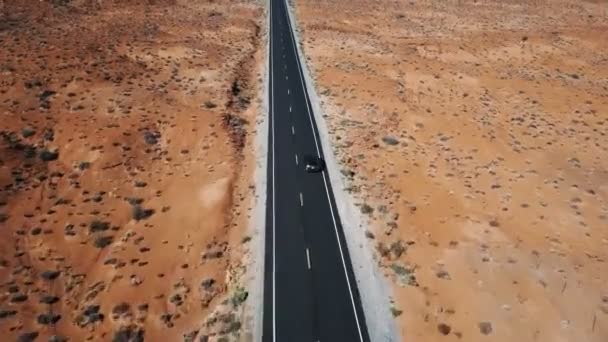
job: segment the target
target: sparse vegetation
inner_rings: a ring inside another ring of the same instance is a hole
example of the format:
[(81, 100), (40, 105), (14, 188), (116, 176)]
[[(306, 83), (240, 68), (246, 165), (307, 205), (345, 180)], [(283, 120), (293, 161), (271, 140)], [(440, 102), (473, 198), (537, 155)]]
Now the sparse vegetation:
[(110, 227), (110, 223), (108, 222), (97, 220), (93, 220), (90, 224), (89, 226), (90, 230), (91, 233), (100, 232), (102, 232), (108, 230)]
[(361, 213), (366, 214), (372, 214), (374, 211), (373, 207), (372, 207), (366, 203), (365, 203), (361, 205)]
[(27, 138), (31, 137), (35, 134), (35, 130), (31, 129), (33, 128), (25, 127), (27, 128), (23, 128), (21, 132), (22, 133), (22, 137)]
[(124, 326), (119, 328), (114, 334), (112, 341), (115, 342), (144, 342), (144, 331), (142, 328), (131, 325), (128, 326)]
[(112, 243), (113, 241), (113, 236), (98, 236), (100, 237), (96, 237), (94, 241), (94, 246), (101, 249), (106, 247)]
[[(378, 263), (393, 286), (396, 307), (408, 308), (394, 319), (403, 335), (394, 340), (479, 339), (549, 340), (571, 336), (592, 340), (604, 335), (596, 297), (604, 292), (599, 284), (608, 278), (597, 275), (608, 257), (605, 245), (607, 196), (599, 190), (606, 181), (608, 165), (608, 125), (604, 61), (608, 55), (608, 41), (600, 38), (608, 28), (608, 2), (559, 0), (550, 4), (541, 2), (460, 1), (456, 3), (429, 1), (403, 3), (362, 1), (338, 2), (308, 0), (294, 2), (305, 58), (310, 69), (346, 191), (354, 198), (369, 225), (349, 232), (366, 236), (367, 244), (375, 247)], [(565, 321), (559, 330), (537, 328), (551, 325), (554, 307), (583, 314), (587, 321)], [(535, 303), (534, 309), (511, 301)], [(493, 321), (482, 330), (477, 322), (486, 322)], [(523, 323), (532, 320), (538, 323), (533, 327)], [(508, 317), (525, 317), (517, 322)]]
[(132, 208), (132, 218), (138, 221), (150, 218), (155, 212), (154, 209), (146, 209), (142, 207), (139, 205), (134, 205)]
[(451, 327), (448, 325), (444, 323), (441, 323), (437, 325), (437, 329), (441, 335), (446, 335), (450, 334), (451, 330)]
[(44, 313), (46, 314), (41, 314), (37, 316), (37, 320), (38, 324), (45, 325), (53, 325), (55, 324), (61, 319), (61, 315), (57, 314), (49, 313)]
[(52, 270), (45, 270), (47, 271), (43, 271), (40, 275), (41, 278), (48, 281), (55, 280), (61, 273), (60, 271)]
[(384, 136), (382, 139), (383, 142), (388, 145), (394, 146), (399, 144), (399, 143), (398, 139), (392, 136)]
[(237, 287), (232, 296), (231, 300), (232, 306), (237, 307), (245, 301), (248, 297), (248, 293), (245, 289), (241, 287)]
[(481, 333), (484, 335), (488, 335), (492, 333), (492, 324), (489, 322), (480, 322), (478, 325), (480, 333)]
[[(247, 122), (257, 122), (258, 72), (262, 42), (263, 5), (249, 0), (240, 3), (162, 0), (84, 1), (0, 1), (0, 7), (10, 15), (0, 18), (0, 112), (3, 116), (0, 131), (0, 231), (5, 243), (0, 252), (0, 268), (9, 276), (3, 284), (4, 302), (0, 308), (0, 330), (5, 341), (85, 341), (110, 340), (130, 342), (161, 338), (170, 341), (180, 340), (184, 331), (195, 331), (213, 339), (229, 330), (232, 341), (240, 335), (240, 315), (243, 305), (232, 307), (232, 294), (225, 290), (236, 288), (244, 270), (237, 257), (240, 248), (248, 248), (248, 237), (237, 236), (248, 212), (253, 154), (230, 143), (234, 131), (244, 137), (256, 128)], [(233, 321), (209, 326), (201, 324), (214, 312), (226, 310), (233, 312)], [(202, 193), (224, 178), (228, 186)], [(192, 260), (189, 256), (208, 254), (206, 259)], [(225, 234), (225, 227), (236, 227), (233, 234)], [(159, 313), (158, 303), (170, 307)], [(236, 296), (235, 303), (245, 298)]]
[(43, 161), (47, 162), (57, 160), (59, 156), (59, 153), (56, 151), (51, 151), (47, 149), (44, 149), (40, 152), (39, 157), (42, 161)]

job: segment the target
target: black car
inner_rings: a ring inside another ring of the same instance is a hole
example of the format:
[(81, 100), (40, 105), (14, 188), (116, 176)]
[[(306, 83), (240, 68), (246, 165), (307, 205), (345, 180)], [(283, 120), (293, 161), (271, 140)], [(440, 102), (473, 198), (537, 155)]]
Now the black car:
[(325, 170), (325, 163), (323, 159), (319, 157), (310, 155), (305, 155), (304, 157), (305, 171), (309, 173), (317, 173), (321, 172)]

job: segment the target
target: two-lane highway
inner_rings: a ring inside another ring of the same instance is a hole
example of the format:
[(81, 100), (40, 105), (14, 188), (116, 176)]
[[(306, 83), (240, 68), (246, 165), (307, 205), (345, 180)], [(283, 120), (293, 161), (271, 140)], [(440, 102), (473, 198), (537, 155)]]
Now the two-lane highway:
[(348, 251), (327, 173), (306, 173), (303, 159), (305, 155), (324, 156), (297, 54), (296, 44), (284, 0), (270, 0), (270, 13), (269, 100), (270, 110), (266, 228), (266, 242), (264, 292), (263, 341), (307, 341), (330, 341), (334, 342), (369, 341), (368, 334)]

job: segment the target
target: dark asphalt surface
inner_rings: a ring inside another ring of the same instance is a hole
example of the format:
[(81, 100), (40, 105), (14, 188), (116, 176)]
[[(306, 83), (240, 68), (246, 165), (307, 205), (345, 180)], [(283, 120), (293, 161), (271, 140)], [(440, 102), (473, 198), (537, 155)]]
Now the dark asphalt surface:
[(317, 143), (319, 136), (303, 82), (284, 0), (271, 0), (270, 57), (270, 110), (266, 228), (265, 272), (264, 281), (263, 341), (311, 342), (316, 341), (341, 342), (370, 341), (349, 256), (328, 175), (324, 172), (313, 174), (304, 171), (303, 155), (322, 155), (321, 145)]

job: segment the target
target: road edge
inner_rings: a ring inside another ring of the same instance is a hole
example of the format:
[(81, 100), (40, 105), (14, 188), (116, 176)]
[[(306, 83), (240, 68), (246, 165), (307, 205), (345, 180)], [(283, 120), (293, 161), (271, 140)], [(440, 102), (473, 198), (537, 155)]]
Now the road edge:
[(270, 43), (269, 35), (270, 21), (269, 0), (262, 0), (264, 7), (264, 14), (266, 18), (266, 25), (263, 29), (264, 50), (259, 69), (261, 80), (258, 90), (258, 94), (261, 98), (256, 119), (255, 138), (255, 165), (253, 178), (254, 182), (254, 195), (252, 196), (250, 208), (254, 209), (248, 223), (248, 230), (251, 234), (251, 259), (247, 267), (246, 282), (249, 293), (245, 308), (245, 328), (251, 333), (244, 335), (251, 337), (251, 341), (262, 341), (264, 313), (264, 299), (265, 251), (266, 213), (267, 193), (267, 175), (269, 120), (268, 121), (269, 107), (269, 76), (268, 72)]
[(347, 184), (340, 171), (340, 165), (336, 160), (327, 126), (316, 90), (316, 85), (311, 76), (301, 43), (298, 23), (295, 19), (294, 9), (291, 0), (286, 0), (288, 15), (296, 41), (296, 45), (306, 88), (318, 131), (327, 167), (327, 171), (331, 184), (336, 205), (342, 224), (344, 236), (347, 243), (353, 271), (360, 296), (369, 334), (371, 341), (399, 341), (395, 322), (390, 310), (391, 306), (389, 296), (392, 291), (380, 270), (372, 253), (372, 247), (365, 235), (366, 224), (361, 215), (356, 209), (352, 196), (344, 191)]

